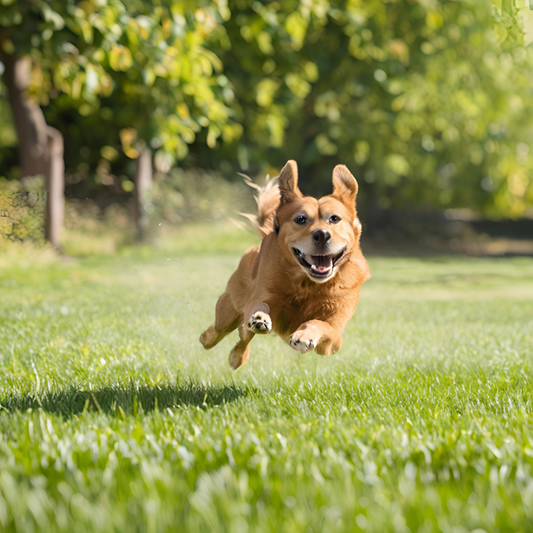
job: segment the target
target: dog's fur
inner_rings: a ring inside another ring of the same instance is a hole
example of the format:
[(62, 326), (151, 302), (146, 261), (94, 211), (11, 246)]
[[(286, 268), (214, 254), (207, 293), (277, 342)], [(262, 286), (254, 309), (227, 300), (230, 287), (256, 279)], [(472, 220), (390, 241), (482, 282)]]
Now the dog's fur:
[(358, 189), (357, 181), (343, 164), (336, 166), (333, 172), (333, 194), (317, 199), (303, 196), (298, 187), (298, 172), (296, 162), (290, 160), (281, 171), (277, 184), (269, 184), (257, 198), (258, 214), (253, 220), (262, 237), (262, 244), (246, 251), (236, 271), (229, 280), (226, 290), (216, 304), (216, 322), (201, 335), (200, 340), (206, 350), (214, 347), (229, 333), (238, 328), (240, 339), (229, 354), (229, 363), (236, 370), (248, 359), (250, 342), (256, 334), (266, 334), (273, 331), (301, 354), (313, 350), (322, 355), (332, 355), (341, 348), (343, 330), (357, 306), (361, 284), (370, 277), (368, 265), (360, 249), (361, 225), (357, 216), (355, 201)]

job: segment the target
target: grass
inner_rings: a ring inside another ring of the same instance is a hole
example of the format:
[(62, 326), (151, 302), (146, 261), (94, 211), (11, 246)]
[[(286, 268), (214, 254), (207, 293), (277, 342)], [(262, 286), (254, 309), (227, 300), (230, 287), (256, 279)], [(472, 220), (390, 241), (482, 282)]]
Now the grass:
[(212, 322), (215, 302), (251, 238), (238, 230), (204, 228), (185, 229), (180, 238), (155, 250), (143, 247), (123, 249), (120, 254), (62, 262), (48, 252), (13, 246), (0, 248), (0, 531), (169, 531), (288, 532), (395, 531), (404, 532), (529, 531), (533, 522), (533, 263), (532, 259), (400, 258), (370, 257), (373, 278), (364, 286), (359, 308), (345, 331), (343, 348), (336, 357), (300, 356), (274, 337), (255, 338), (249, 363), (236, 373), (229, 369), (227, 358), (234, 336), (209, 352), (202, 351), (196, 338)]

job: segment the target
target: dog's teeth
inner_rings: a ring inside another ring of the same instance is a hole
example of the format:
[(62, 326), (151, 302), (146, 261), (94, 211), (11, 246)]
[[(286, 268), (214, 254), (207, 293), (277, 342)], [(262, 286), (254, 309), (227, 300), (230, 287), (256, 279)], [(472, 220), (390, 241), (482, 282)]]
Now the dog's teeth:
[(313, 263), (311, 266), (312, 271), (313, 270), (318, 270), (318, 269)]

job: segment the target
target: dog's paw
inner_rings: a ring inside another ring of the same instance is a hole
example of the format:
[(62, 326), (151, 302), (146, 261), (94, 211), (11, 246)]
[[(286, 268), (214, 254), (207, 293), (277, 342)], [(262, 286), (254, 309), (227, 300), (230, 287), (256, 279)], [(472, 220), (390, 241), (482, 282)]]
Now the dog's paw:
[(300, 330), (295, 332), (290, 336), (289, 340), (289, 344), (293, 349), (297, 351), (301, 354), (304, 354), (315, 349), (317, 344), (317, 341), (308, 337), (308, 333), (304, 330)]
[(259, 311), (251, 316), (248, 322), (247, 326), (249, 330), (256, 334), (267, 334), (271, 332), (272, 328), (272, 322), (270, 316), (266, 313)]

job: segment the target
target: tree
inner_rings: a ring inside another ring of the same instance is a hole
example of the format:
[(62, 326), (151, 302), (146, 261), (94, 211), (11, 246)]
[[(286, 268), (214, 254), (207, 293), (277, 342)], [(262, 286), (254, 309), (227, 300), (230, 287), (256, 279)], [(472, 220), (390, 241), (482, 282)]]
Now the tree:
[(44, 233), (46, 238), (59, 250), (59, 230), (63, 216), (63, 140), (59, 131), (47, 125), (40, 107), (34, 102), (26, 98), (25, 93), (31, 84), (31, 62), (29, 58), (6, 52), (9, 47), (5, 33), (0, 33), (0, 60), (4, 63), (5, 73), (5, 81), (19, 141), (19, 149), (22, 177), (40, 174), (44, 176), (47, 195)]
[(467, 207), (486, 214), (520, 216), (533, 204), (533, 184), (528, 176), (533, 169), (533, 161), (529, 149), (532, 139), (530, 81), (533, 72), (532, 53), (517, 39), (510, 40), (493, 19), (489, 4), (464, 2), (421, 3), (405, 0), (385, 3), (378, 0), (350, 3), (336, 1), (308, 4), (290, 0), (281, 4), (234, 0), (228, 4), (233, 16), (224, 24), (231, 44), (221, 55), (226, 74), (235, 88), (237, 119), (243, 124), (244, 135), (233, 155), (222, 152), (222, 157), (237, 157), (243, 166), (265, 161), (278, 168), (289, 158), (298, 157), (304, 171), (320, 190), (336, 161), (350, 165), (362, 183), (363, 205), (371, 205), (373, 210), (405, 209), (412, 205), (431, 205), (438, 208)]
[[(19, 138), (22, 175), (46, 174), (46, 162), (52, 157), (46, 139), (47, 125), (38, 103), (49, 103), (50, 97), (59, 100), (61, 106), (76, 109), (83, 116), (98, 115), (102, 108), (102, 100), (113, 107), (111, 124), (117, 138), (121, 138), (123, 151), (129, 157), (137, 159), (141, 149), (155, 148), (155, 161), (158, 168), (166, 171), (176, 160), (187, 156), (187, 144), (194, 141), (196, 133), (202, 128), (207, 128), (207, 145), (214, 146), (220, 136), (231, 138), (240, 133), (239, 126), (231, 121), (232, 112), (227, 104), (233, 96), (225, 78), (217, 73), (222, 66), (214, 53), (203, 47), (205, 41), (226, 12), (214, 2), (153, 1), (133, 0), (126, 3), (119, 0), (103, 0), (97, 3), (55, 0), (51, 2), (42, 0), (14, 2), (2, 0), (3, 7), (0, 13), (2, 62), (6, 65), (5, 78)], [(52, 166), (59, 168), (57, 161)]]
[[(315, 193), (325, 192), (332, 167), (339, 161), (349, 165), (360, 180), (363, 215), (378, 216), (384, 210), (410, 212), (413, 206), (469, 208), (488, 215), (519, 216), (533, 205), (531, 102), (532, 52), (524, 43), (521, 16), (510, 0), (493, 6), (465, 1), (433, 3), (371, 0), (363, 2), (252, 2), (232, 0), (228, 3), (163, 0), (102, 0), (98, 2), (1, 0), (7, 6), (0, 12), (5, 54), (31, 56), (33, 68), (29, 99), (42, 104), (49, 122), (70, 133), (65, 139), (67, 169), (80, 178), (87, 196), (105, 192), (106, 202), (114, 201), (121, 190), (120, 175), (133, 174), (129, 164), (145, 149), (153, 151), (156, 170), (165, 171), (192, 152), (189, 164), (220, 169), (233, 176), (238, 168), (250, 172), (279, 169), (288, 158), (297, 158)], [(130, 189), (131, 178), (121, 182)]]

